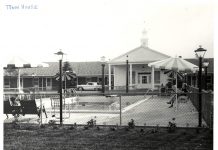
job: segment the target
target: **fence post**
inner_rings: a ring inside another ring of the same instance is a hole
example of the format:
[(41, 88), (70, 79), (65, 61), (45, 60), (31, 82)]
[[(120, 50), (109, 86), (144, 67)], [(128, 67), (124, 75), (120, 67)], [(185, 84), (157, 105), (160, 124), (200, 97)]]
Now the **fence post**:
[(122, 109), (121, 104), (121, 95), (119, 96), (120, 106), (120, 127), (122, 124), (122, 110), (121, 107)]

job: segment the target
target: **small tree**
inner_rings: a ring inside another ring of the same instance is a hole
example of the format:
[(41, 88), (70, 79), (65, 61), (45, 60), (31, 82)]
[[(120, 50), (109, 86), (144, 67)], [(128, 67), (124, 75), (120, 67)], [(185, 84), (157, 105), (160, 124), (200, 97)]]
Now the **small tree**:
[[(62, 76), (61, 78), (63, 83), (64, 81), (64, 89), (66, 89), (66, 87), (71, 87), (75, 84), (74, 82), (76, 81), (74, 81), (76, 77), (76, 74), (74, 73), (72, 68), (69, 62), (68, 61), (64, 62), (64, 65), (62, 70), (63, 70)], [(60, 76), (58, 72), (55, 76), (56, 80), (59, 80), (60, 78)], [(71, 82), (67, 82), (67, 80), (69, 81)]]
[(69, 62), (67, 60), (65, 63), (64, 61), (63, 72), (69, 71), (72, 72), (73, 70)]

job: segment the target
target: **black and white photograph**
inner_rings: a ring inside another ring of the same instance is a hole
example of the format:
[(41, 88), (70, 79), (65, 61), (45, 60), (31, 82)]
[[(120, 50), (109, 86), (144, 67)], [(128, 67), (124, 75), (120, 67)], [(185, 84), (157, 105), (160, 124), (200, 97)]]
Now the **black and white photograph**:
[(215, 127), (214, 98), (215, 80), (214, 69), (216, 18), (216, 3), (212, 0), (67, 0), (1, 0), (0, 5), (0, 20), (1, 78), (2, 93), (1, 110), (1, 136), (1, 149), (8, 150), (105, 150), (109, 149), (116, 150), (216, 150), (214, 127)]

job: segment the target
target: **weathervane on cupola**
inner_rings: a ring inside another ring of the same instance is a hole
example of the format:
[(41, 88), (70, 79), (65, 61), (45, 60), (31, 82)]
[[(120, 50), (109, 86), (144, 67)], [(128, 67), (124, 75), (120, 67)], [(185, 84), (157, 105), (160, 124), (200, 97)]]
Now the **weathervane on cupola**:
[[(142, 32), (141, 42), (141, 46), (144, 47), (148, 47), (148, 41), (147, 30), (144, 28)], [(145, 23), (145, 22), (144, 21), (144, 23)]]

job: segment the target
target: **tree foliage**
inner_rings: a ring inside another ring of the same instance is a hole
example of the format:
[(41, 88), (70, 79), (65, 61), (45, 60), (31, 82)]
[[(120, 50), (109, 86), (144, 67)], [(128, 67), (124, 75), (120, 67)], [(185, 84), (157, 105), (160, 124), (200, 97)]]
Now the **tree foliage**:
[(64, 72), (69, 71), (73, 71), (73, 70), (69, 62), (67, 61), (65, 62), (64, 63), (63, 70)]

